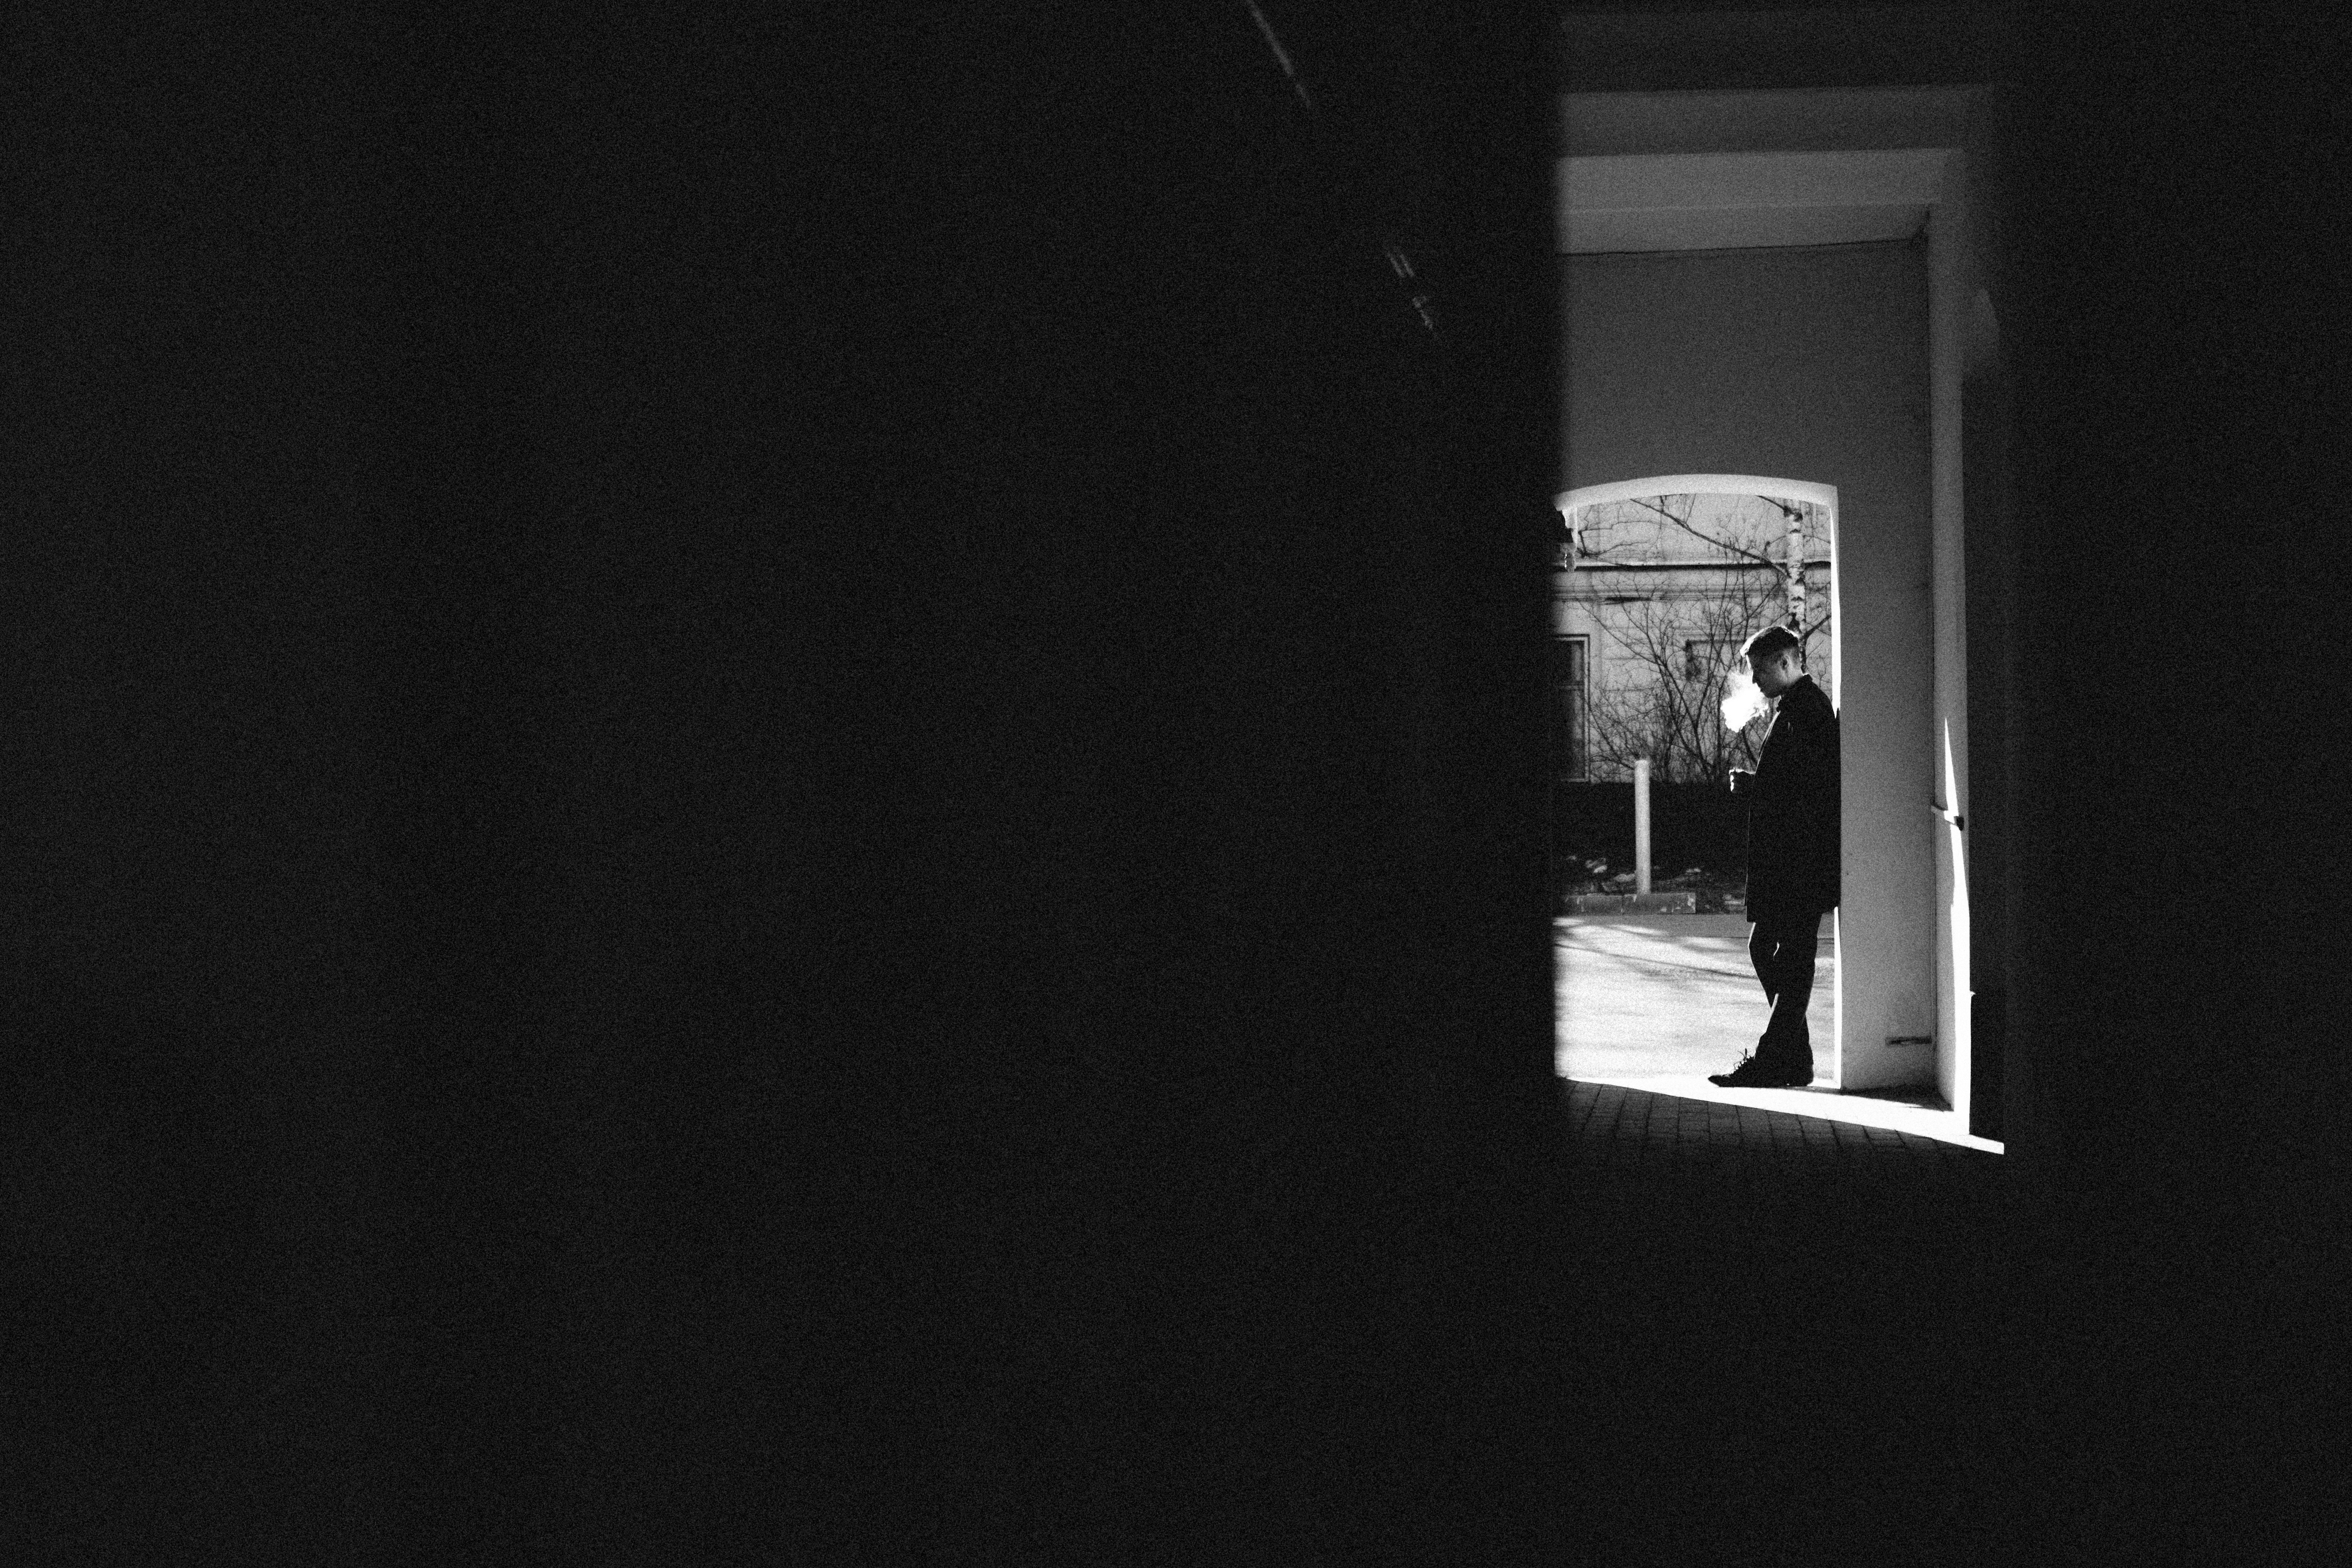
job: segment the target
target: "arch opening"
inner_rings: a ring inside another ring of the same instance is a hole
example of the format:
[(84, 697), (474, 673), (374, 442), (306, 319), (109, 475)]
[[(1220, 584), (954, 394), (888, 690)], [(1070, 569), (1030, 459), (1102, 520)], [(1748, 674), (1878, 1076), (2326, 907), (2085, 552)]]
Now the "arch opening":
[[(1802, 668), (1839, 703), (1835, 555), (1837, 493), (1834, 486), (1774, 476), (1668, 474), (1577, 488), (1556, 496), (1563, 530), (1554, 574), (1555, 771), (1553, 879), (1560, 899), (1561, 1076), (1637, 1087), (1653, 1079), (1680, 1083), (1730, 1068), (1739, 1040), (1755, 1038), (1767, 1011), (1748, 954), (1745, 900), (1745, 807), (1728, 795), (1728, 771), (1755, 766), (1770, 712), (1737, 658), (1748, 636), (1777, 624), (1800, 633)], [(1816, 1089), (1839, 1089), (1837, 927), (1834, 911), (1822, 921), (1812, 1004), (1805, 1008), (1815, 1048)], [(1647, 825), (1650, 878), (1642, 881), (1633, 838)]]

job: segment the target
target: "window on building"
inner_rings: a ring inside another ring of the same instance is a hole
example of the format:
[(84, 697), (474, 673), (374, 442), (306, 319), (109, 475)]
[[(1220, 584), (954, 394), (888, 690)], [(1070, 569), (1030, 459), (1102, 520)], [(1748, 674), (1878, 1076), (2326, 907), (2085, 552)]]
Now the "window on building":
[(1705, 679), (1713, 671), (1728, 668), (1738, 661), (1743, 639), (1692, 639), (1685, 642), (1684, 673), (1686, 678), (1695, 680)]
[(1587, 733), (1588, 684), (1588, 637), (1579, 636), (1555, 637), (1552, 644), (1552, 672), (1555, 758), (1557, 775), (1561, 782), (1584, 782), (1589, 779), (1590, 759)]

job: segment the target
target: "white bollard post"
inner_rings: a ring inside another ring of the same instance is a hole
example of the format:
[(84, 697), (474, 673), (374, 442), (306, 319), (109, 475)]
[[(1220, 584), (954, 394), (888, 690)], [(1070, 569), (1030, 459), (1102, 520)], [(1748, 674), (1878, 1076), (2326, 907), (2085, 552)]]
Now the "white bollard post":
[(1644, 895), (1652, 891), (1652, 879), (1650, 791), (1650, 759), (1643, 758), (1634, 762), (1634, 825), (1636, 891)]

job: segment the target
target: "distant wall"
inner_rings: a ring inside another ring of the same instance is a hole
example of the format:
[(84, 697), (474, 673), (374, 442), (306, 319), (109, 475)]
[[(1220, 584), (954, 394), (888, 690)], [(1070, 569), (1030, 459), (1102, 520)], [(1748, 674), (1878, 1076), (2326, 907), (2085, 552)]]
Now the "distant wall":
[(1835, 485), (1846, 525), (1926, 519), (1927, 510), (1925, 246), (1901, 243), (1663, 255), (1563, 257), (1568, 361), (1563, 489), (1673, 472), (1764, 473)]
[[(1833, 587), (1837, 700), (1843, 741), (1845, 968), (1841, 976), (1841, 1047), (1932, 1031), (1936, 1018), (1936, 869), (1931, 826), (1933, 674), (1926, 246), (1909, 241), (1868, 245), (1562, 258), (1565, 301), (1564, 489), (1691, 471), (1766, 474), (1831, 485), (1838, 490)], [(1856, 1058), (1843, 1066), (1849, 1084), (1901, 1068)]]

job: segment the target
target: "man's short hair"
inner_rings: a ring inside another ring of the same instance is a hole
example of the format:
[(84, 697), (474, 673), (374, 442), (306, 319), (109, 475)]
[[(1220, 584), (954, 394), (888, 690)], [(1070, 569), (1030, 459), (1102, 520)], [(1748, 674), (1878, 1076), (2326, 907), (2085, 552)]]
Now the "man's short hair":
[(1801, 647), (1800, 639), (1785, 626), (1774, 625), (1753, 635), (1742, 645), (1741, 657), (1752, 668), (1761, 663), (1770, 661), (1785, 650), (1792, 650)]

